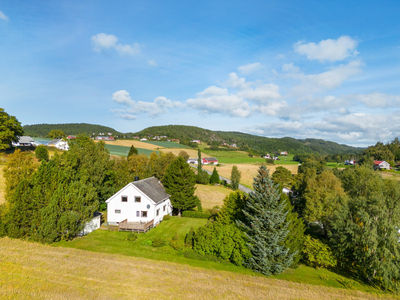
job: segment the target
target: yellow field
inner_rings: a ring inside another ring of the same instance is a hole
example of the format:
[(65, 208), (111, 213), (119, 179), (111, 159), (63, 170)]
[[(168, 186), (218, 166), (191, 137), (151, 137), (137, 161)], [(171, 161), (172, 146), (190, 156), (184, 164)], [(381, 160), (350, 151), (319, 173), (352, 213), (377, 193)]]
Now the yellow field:
[(147, 149), (152, 150), (156, 150), (161, 147), (151, 144), (142, 142), (135, 140), (117, 140), (115, 141), (104, 141), (106, 145), (107, 144), (120, 146), (124, 146), (131, 147), (132, 145), (137, 148)]
[[(217, 167), (217, 172), (218, 170), (219, 175), (230, 179), (232, 169), (233, 165), (236, 165), (241, 173), (241, 183), (252, 187), (254, 177), (257, 177), (257, 172), (261, 164), (225, 164), (223, 166)], [(290, 170), (293, 174), (297, 174), (298, 165), (276, 165), (272, 166), (268, 165), (267, 167), (270, 171), (270, 175), (272, 175), (276, 168), (280, 166), (284, 167)], [(212, 172), (215, 166), (208, 165), (204, 165), (203, 168)]]
[(232, 192), (234, 192), (232, 190), (223, 186), (198, 185), (195, 192), (195, 195), (197, 195), (201, 201), (203, 210), (204, 209), (210, 209), (214, 207), (214, 206), (218, 206), (221, 207), (223, 203), (224, 198)]
[(65, 248), (57, 248), (45, 245), (4, 238), (0, 240), (0, 299), (7, 299), (312, 299), (391, 299), (389, 295), (377, 297), (371, 294), (348, 290), (309, 285), (257, 276), (244, 275), (223, 271), (211, 270), (179, 264), (132, 257)]
[(5, 199), (5, 180), (3, 175), (3, 171), (4, 165), (0, 165), (0, 204), (4, 203)]

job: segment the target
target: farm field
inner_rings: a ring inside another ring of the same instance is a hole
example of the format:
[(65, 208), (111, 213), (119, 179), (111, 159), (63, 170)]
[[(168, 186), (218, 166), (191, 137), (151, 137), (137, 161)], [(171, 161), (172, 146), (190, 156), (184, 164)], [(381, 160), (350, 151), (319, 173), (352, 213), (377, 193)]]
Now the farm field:
[[(107, 144), (106, 143), (105, 148), (109, 150), (110, 154), (114, 155), (123, 156), (127, 156), (129, 152), (130, 147), (115, 145)], [(144, 154), (148, 156), (153, 152), (159, 153), (158, 152), (157, 150), (144, 149), (134, 147), (138, 150), (138, 154)]]
[[(179, 148), (181, 149), (167, 148), (163, 148), (165, 149), (160, 149), (160, 151), (166, 153), (170, 152), (174, 154), (176, 156), (178, 156), (180, 152), (180, 151), (184, 150), (183, 151), (187, 152), (190, 158), (197, 158), (198, 156), (198, 151), (193, 149), (185, 149)], [(204, 157), (209, 156), (204, 153), (203, 152), (201, 153), (202, 157)]]
[(4, 165), (0, 165), (0, 204), (4, 203), (5, 201), (5, 180), (3, 175), (3, 171)]
[(378, 295), (357, 291), (292, 282), (259, 276), (240, 274), (224, 271), (212, 270), (169, 262), (112, 254), (101, 253), (65, 248), (57, 248), (46, 245), (31, 243), (15, 239), (2, 238), (0, 244), (0, 298), (5, 299), (160, 299), (340, 299), (351, 299), (355, 300), (368, 299), (393, 299), (392, 295), (382, 294)]
[[(222, 166), (216, 167), (219, 175), (225, 177), (229, 179), (230, 178), (233, 165), (236, 165), (241, 173), (241, 183), (247, 186), (252, 187), (254, 177), (257, 177), (257, 172), (261, 164), (225, 164)], [(297, 174), (298, 164), (294, 165), (281, 165), (282, 166), (290, 170), (293, 174)], [(280, 165), (267, 165), (267, 167), (270, 171), (270, 175), (272, 175), (276, 168), (280, 166)], [(204, 165), (202, 168), (213, 172), (214, 166), (210, 165)]]
[(155, 145), (161, 148), (186, 148), (191, 149), (188, 146), (173, 142), (163, 141), (147, 141), (143, 142), (146, 143), (150, 144)]
[(204, 209), (210, 209), (216, 206), (222, 207), (224, 198), (232, 192), (234, 192), (232, 190), (228, 188), (221, 185), (220, 186), (204, 185), (200, 184), (196, 186), (195, 196), (196, 195), (197, 195), (201, 201), (203, 210)]

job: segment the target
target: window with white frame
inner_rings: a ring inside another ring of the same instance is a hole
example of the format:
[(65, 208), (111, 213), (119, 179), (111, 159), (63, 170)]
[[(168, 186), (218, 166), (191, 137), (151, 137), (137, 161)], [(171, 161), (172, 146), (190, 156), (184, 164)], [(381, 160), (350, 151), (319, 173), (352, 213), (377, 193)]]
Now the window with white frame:
[(163, 206), (163, 211), (165, 212), (166, 209), (166, 205)]
[(119, 213), (117, 214), (121, 213), (121, 210), (120, 209), (116, 209), (115, 212), (115, 213)]
[(147, 211), (142, 211), (142, 216), (143, 218), (147, 218)]
[(128, 202), (128, 196), (121, 196), (121, 202)]
[(159, 213), (160, 209), (157, 209), (156, 214), (156, 216), (159, 216)]
[(139, 196), (135, 196), (135, 202), (141, 203), (139, 202), (141, 202), (141, 197)]
[(136, 217), (140, 217), (140, 211), (136, 211)]

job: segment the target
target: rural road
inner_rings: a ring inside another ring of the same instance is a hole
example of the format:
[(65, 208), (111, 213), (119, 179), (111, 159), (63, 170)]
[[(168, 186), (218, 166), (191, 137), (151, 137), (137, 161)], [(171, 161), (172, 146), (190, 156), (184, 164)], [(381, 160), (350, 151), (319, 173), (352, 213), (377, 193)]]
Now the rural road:
[[(253, 190), (240, 184), (239, 183), (238, 189), (248, 194), (253, 191)], [(219, 176), (219, 178), (222, 182), (224, 180), (229, 184), (231, 184), (231, 180), (222, 176)], [(204, 169), (201, 170), (208, 172), (207, 173), (210, 175), (212, 175), (212, 172)], [(197, 169), (197, 166), (192, 165), (190, 166)]]

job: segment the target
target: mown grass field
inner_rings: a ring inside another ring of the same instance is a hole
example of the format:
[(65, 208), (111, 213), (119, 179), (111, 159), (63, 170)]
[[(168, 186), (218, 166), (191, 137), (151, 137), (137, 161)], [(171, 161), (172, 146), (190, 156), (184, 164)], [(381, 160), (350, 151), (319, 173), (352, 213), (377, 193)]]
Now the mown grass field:
[(173, 142), (163, 141), (145, 141), (144, 143), (155, 145), (161, 148), (182, 148), (191, 149), (188, 146)]
[(195, 196), (196, 195), (197, 195), (201, 201), (203, 210), (204, 209), (210, 209), (216, 206), (222, 207), (224, 198), (232, 192), (234, 192), (232, 190), (228, 188), (221, 185), (217, 186), (211, 185), (204, 185), (200, 184), (196, 186)]
[[(128, 155), (130, 148), (130, 147), (114, 145), (107, 144), (106, 143), (105, 148), (108, 149), (111, 155), (126, 156)], [(153, 152), (159, 153), (158, 151), (154, 150), (139, 148), (135, 148), (138, 150), (138, 154), (144, 154), (148, 156)]]
[(132, 257), (121, 255), (50, 246), (3, 238), (0, 242), (0, 299), (7, 299), (188, 299), (333, 299), (371, 300), (376, 299), (396, 299), (391, 295), (367, 293), (356, 290), (351, 290), (291, 282), (262, 276), (245, 274), (209, 269), (170, 262), (153, 260), (140, 257)]

